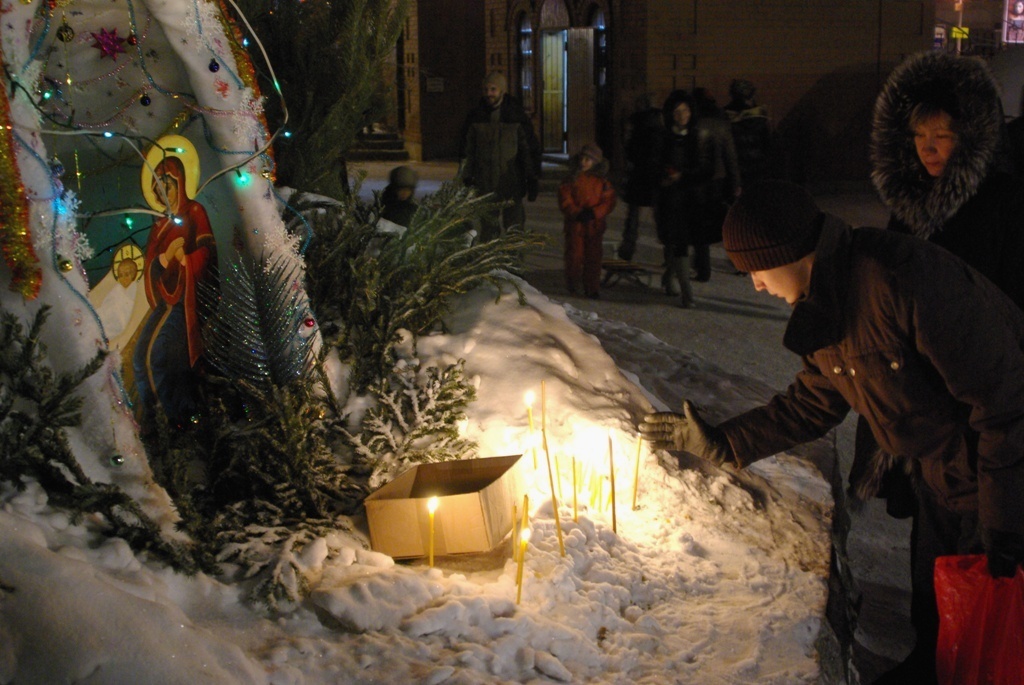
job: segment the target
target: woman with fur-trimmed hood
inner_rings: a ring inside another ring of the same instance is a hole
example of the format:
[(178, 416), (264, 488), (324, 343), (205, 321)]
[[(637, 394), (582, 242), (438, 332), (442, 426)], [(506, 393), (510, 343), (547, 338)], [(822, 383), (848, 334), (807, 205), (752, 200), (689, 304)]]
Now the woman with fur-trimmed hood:
[(1024, 310), (1024, 180), (1000, 170), (996, 162), (1000, 151), (1003, 117), (998, 85), (983, 61), (946, 52), (926, 52), (910, 57), (893, 71), (876, 102), (872, 136), (872, 180), (881, 197), (892, 213), (888, 228), (912, 234), (945, 247), (989, 278)]

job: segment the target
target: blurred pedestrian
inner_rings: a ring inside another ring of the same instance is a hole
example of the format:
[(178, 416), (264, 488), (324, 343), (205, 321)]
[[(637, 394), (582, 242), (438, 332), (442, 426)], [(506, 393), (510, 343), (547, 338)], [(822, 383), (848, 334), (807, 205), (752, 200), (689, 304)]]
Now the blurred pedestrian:
[(697, 87), (693, 92), (697, 126), (706, 135), (700, 136), (703, 145), (711, 146), (710, 154), (714, 161), (714, 170), (711, 178), (703, 185), (697, 199), (697, 218), (691, 240), (694, 250), (693, 265), (695, 270), (694, 281), (709, 282), (711, 274), (710, 245), (721, 241), (721, 229), (729, 204), (741, 192), (742, 182), (737, 153), (728, 119), (708, 89)]
[(482, 218), (480, 240), (487, 241), (495, 239), (512, 226), (522, 227), (526, 221), (522, 201), (525, 196), (531, 202), (537, 198), (542, 163), (540, 144), (534, 132), (533, 125), (518, 99), (507, 92), (507, 78), (499, 72), (492, 72), (483, 80), (481, 101), (468, 115), (463, 130), (460, 175), (464, 184), (475, 188), (482, 194), (493, 194), (496, 200), (507, 201), (508, 205), (496, 215)]
[(661, 159), (665, 129), (661, 110), (653, 106), (649, 93), (637, 98), (634, 111), (628, 119), (625, 131), (626, 178), (623, 197), (628, 209), (620, 245), (617, 250), (618, 257), (626, 261), (632, 261), (639, 235), (639, 227), (642, 208), (653, 207), (662, 170)]
[(381, 199), (382, 205), (381, 217), (400, 226), (408, 227), (418, 207), (418, 203), (414, 199), (416, 188), (418, 184), (418, 175), (412, 167), (403, 165), (393, 168), (389, 174), (389, 182), (383, 191)]
[(613, 187), (607, 178), (607, 165), (601, 149), (595, 144), (590, 143), (583, 146), (579, 153), (573, 157), (570, 163), (570, 173), (560, 185), (558, 194), (559, 206), (564, 218), (564, 265), (567, 289), (573, 295), (581, 284), (586, 297), (595, 299), (599, 297), (603, 252), (603, 237), (606, 227), (605, 217), (613, 210), (616, 203), (616, 195)]
[(713, 147), (707, 143), (708, 133), (697, 126), (693, 98), (686, 90), (675, 90), (667, 97), (663, 109), (663, 116), (668, 130), (662, 155), (662, 174), (659, 183), (656, 207), (656, 222), (659, 240), (663, 245), (665, 268), (662, 278), (662, 286), (667, 294), (680, 296), (680, 306), (687, 308), (694, 307), (693, 293), (686, 259), (697, 220), (697, 210), (703, 186), (709, 182), (714, 172)]
[(739, 161), (740, 173), (745, 183), (752, 184), (772, 176), (773, 135), (769, 115), (767, 108), (756, 101), (756, 88), (750, 81), (743, 79), (734, 79), (729, 86), (730, 100), (723, 109), (729, 119)]

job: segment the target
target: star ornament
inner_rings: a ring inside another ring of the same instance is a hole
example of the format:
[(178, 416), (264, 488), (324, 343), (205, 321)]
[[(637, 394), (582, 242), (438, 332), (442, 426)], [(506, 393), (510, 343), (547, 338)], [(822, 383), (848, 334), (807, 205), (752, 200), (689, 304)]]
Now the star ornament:
[(118, 53), (126, 53), (125, 49), (121, 46), (126, 40), (117, 35), (117, 29), (115, 26), (110, 33), (105, 29), (101, 28), (99, 34), (90, 32), (95, 42), (91, 46), (100, 49), (100, 58), (109, 56), (116, 62)]

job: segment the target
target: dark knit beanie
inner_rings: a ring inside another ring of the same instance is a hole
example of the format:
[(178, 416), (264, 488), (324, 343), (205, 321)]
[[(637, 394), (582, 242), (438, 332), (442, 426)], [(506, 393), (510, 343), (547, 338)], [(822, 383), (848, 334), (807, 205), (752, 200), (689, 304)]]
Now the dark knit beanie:
[(415, 170), (408, 166), (402, 166), (394, 167), (389, 174), (389, 183), (396, 188), (407, 188), (416, 189), (418, 182), (418, 176)]
[(737, 270), (746, 272), (767, 270), (795, 262), (814, 251), (820, 232), (821, 223), (818, 219), (822, 214), (809, 193), (800, 186), (787, 181), (767, 180), (746, 187), (727, 213), (723, 226), (723, 244), (727, 254)]

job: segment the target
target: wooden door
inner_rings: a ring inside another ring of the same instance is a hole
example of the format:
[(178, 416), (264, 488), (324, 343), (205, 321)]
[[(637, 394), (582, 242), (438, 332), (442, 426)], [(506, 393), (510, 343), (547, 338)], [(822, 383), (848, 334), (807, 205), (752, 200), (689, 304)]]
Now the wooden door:
[(568, 30), (567, 51), (568, 78), (567, 83), (567, 123), (566, 130), (567, 152), (574, 155), (585, 144), (596, 140), (596, 114), (595, 100), (596, 90), (594, 76), (594, 28), (573, 28)]
[(542, 33), (542, 65), (543, 71), (541, 120), (542, 124), (542, 144), (545, 152), (565, 152), (565, 82), (566, 60), (565, 53), (566, 31), (548, 31)]

